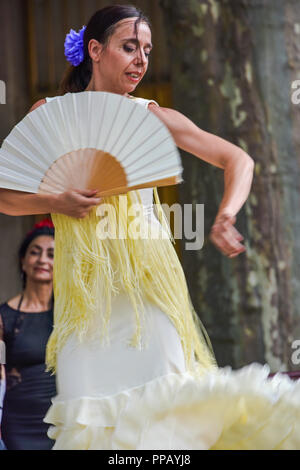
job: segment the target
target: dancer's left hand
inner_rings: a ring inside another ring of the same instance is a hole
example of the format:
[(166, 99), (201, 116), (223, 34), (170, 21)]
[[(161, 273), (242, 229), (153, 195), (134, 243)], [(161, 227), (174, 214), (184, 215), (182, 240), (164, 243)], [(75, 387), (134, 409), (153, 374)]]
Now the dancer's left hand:
[(247, 249), (240, 243), (244, 238), (238, 231), (234, 226), (236, 221), (236, 217), (228, 214), (222, 214), (217, 216), (215, 221), (211, 229), (210, 233), (209, 238), (220, 251), (225, 255), (230, 258), (236, 257)]

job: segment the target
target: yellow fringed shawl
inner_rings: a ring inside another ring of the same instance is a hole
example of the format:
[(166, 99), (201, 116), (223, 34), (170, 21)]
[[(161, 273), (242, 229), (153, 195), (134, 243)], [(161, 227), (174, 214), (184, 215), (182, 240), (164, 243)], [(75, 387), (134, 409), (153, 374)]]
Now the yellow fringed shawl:
[[(172, 321), (181, 339), (187, 369), (196, 374), (208, 368), (216, 367), (216, 362), (208, 336), (193, 308), (189, 295), (184, 273), (172, 242), (174, 243), (168, 222), (161, 206), (156, 188), (154, 188), (155, 201), (159, 220), (168, 237), (163, 239), (145, 238), (135, 239), (130, 236), (132, 229), (132, 220), (127, 216), (131, 207), (141, 202), (139, 192), (133, 191), (121, 196), (104, 197), (99, 207), (93, 208), (85, 218), (79, 219), (60, 214), (51, 214), (55, 228), (54, 293), (55, 302), (54, 313), (54, 328), (46, 348), (46, 362), (48, 371), (56, 372), (56, 357), (71, 333), (75, 333), (80, 341), (88, 339), (92, 331), (100, 340), (107, 339), (112, 297), (122, 291), (128, 294), (134, 308), (136, 319), (136, 330), (130, 344), (140, 349), (141, 327), (141, 315), (144, 311), (143, 300), (149, 301), (157, 305)], [(115, 239), (109, 237), (102, 239), (103, 227), (98, 224), (103, 218), (98, 214), (101, 204), (109, 204), (112, 209), (104, 214), (111, 234), (117, 227), (124, 235), (128, 232), (129, 236)], [(140, 224), (141, 230), (150, 229), (146, 217), (141, 213), (135, 217), (134, 222)], [(93, 332), (94, 318), (101, 322), (101, 327)], [(127, 207), (124, 211), (124, 198)]]

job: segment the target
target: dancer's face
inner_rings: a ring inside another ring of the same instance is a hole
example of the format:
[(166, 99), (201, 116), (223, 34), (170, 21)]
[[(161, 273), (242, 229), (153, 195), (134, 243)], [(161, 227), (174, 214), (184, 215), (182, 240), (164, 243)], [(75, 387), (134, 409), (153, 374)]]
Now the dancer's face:
[[(89, 44), (89, 51), (93, 61), (93, 67), (94, 89), (118, 93), (122, 95), (133, 92), (144, 76), (148, 67), (149, 56), (152, 48), (151, 39), (151, 32), (149, 26), (144, 22), (137, 23), (137, 39), (135, 32), (134, 24), (137, 18), (132, 17), (122, 20), (118, 23), (115, 31), (109, 39), (106, 48), (95, 40), (91, 40)], [(137, 75), (136, 79), (128, 74), (133, 73)]]
[(52, 281), (53, 277), (54, 248), (54, 237), (46, 235), (42, 235), (33, 239), (27, 248), (25, 256), (22, 261), (22, 268), (25, 272), (27, 277), (27, 282), (29, 279), (35, 282), (48, 282)]

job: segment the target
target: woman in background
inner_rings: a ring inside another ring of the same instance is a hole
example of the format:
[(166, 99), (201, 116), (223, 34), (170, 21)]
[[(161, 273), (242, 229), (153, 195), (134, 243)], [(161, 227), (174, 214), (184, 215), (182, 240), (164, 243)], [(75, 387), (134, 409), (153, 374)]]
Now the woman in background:
[(3, 326), (1, 339), (6, 343), (6, 392), (4, 398), (2, 424), (2, 438), (8, 450), (50, 450), (54, 442), (47, 437), (48, 426), (42, 421), (51, 403), (51, 397), (56, 395), (55, 377), (45, 371), (45, 351), (47, 342), (53, 328), (53, 268), (54, 246), (54, 228), (51, 220), (46, 219), (34, 226), (33, 230), (26, 235), (19, 249), (19, 266), (23, 282), (23, 289), (21, 293), (4, 303), (0, 307), (0, 322)]

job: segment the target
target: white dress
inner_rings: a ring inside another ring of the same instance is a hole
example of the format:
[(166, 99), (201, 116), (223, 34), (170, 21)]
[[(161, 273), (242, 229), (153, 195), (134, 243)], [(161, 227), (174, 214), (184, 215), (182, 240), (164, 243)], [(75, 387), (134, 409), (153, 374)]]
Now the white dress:
[[(57, 396), (52, 399), (52, 404), (44, 420), (52, 425), (48, 432), (49, 437), (56, 440), (53, 450), (81, 450), (205, 449), (300, 449), (300, 381), (293, 383), (288, 377), (278, 374), (272, 380), (268, 379), (269, 367), (258, 364), (252, 364), (238, 371), (233, 371), (230, 367), (206, 371), (198, 381), (187, 371), (180, 338), (170, 319), (154, 304), (146, 301), (146, 313), (143, 324), (142, 349), (129, 346), (129, 341), (133, 334), (135, 321), (133, 307), (126, 294), (121, 293), (113, 299), (109, 331), (110, 343), (104, 345), (95, 340), (79, 342), (75, 334), (71, 334), (57, 357)], [(153, 209), (153, 188), (140, 190), (145, 215), (152, 224), (159, 224)], [(147, 106), (149, 101), (140, 99), (141, 104)]]
[[(115, 394), (127, 389), (139, 386), (157, 377), (170, 373), (185, 372), (185, 364), (179, 336), (175, 328), (165, 314), (152, 304), (146, 304), (147, 311), (143, 331), (143, 347), (140, 351), (134, 347), (129, 347), (128, 342), (134, 333), (134, 312), (129, 298), (125, 293), (113, 298), (112, 311), (109, 333), (110, 343), (99, 348), (99, 340), (90, 341), (84, 344), (79, 344), (75, 335), (72, 335), (58, 357), (57, 370), (57, 385), (60, 398), (67, 400), (84, 396), (103, 397)], [(145, 215), (152, 219), (152, 223), (159, 224), (153, 210), (153, 188), (139, 190), (145, 210)], [(105, 371), (105, 376), (97, 373), (97, 371)]]

